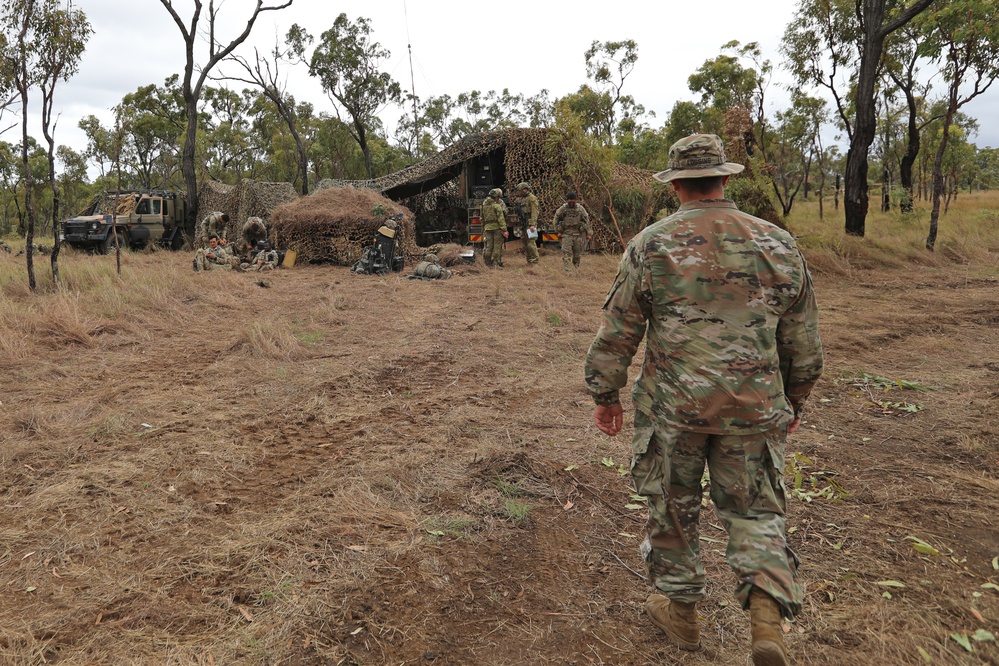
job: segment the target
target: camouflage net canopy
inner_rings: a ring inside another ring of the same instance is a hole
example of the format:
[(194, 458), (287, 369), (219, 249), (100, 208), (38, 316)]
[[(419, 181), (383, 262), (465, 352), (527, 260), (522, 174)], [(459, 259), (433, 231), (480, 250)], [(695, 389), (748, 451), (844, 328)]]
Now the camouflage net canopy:
[(132, 213), (136, 206), (136, 199), (133, 193), (129, 192), (122, 192), (120, 195), (112, 191), (98, 193), (81, 215), (117, 215), (126, 216)]
[[(529, 182), (540, 203), (539, 224), (549, 226), (556, 210), (564, 202), (567, 191), (575, 190), (590, 212), (594, 232), (591, 248), (618, 251), (622, 249), (609, 210), (610, 199), (605, 189), (574, 182), (566, 168), (566, 161), (558, 147), (561, 134), (556, 130), (541, 128), (519, 128), (486, 132), (468, 137), (433, 156), (392, 174), (368, 181), (320, 181), (318, 188), (345, 185), (376, 190), (389, 198), (403, 203), (415, 213), (417, 230), (421, 233), (453, 228), (461, 232), (466, 224), (468, 203), (460, 186), (466, 162), (494, 153), (504, 172), (498, 178), (506, 196), (521, 181)], [(615, 214), (625, 239), (654, 220), (657, 212), (664, 208), (675, 209), (677, 205), (673, 191), (652, 178), (653, 172), (615, 163), (608, 184)]]
[(274, 210), (280, 205), (297, 200), (300, 196), (292, 184), (285, 182), (260, 182), (250, 179), (245, 179), (235, 186), (211, 181), (203, 184), (199, 193), (199, 222), (213, 211), (220, 211), (229, 214), (230, 220), (226, 228), (227, 238), (234, 239), (239, 236), (242, 226), (249, 217), (260, 217), (270, 229), (269, 221)]
[(308, 196), (277, 207), (270, 216), (271, 235), (277, 247), (294, 250), (297, 254), (297, 262), (330, 263), (348, 266), (359, 260), (364, 247), (372, 244), (377, 230), (398, 213), (404, 214), (396, 236), (407, 261), (422, 258), (423, 252), (413, 241), (414, 218), (411, 211), (370, 189), (360, 189), (349, 187), (325, 187)]

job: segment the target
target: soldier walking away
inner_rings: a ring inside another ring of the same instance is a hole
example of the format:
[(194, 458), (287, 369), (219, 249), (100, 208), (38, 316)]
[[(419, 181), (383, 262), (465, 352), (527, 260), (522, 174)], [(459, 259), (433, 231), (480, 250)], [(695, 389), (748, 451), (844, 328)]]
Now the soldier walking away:
[(539, 260), (537, 244), (537, 223), (539, 211), (539, 202), (536, 196), (532, 193), (529, 183), (522, 182), (518, 184), (517, 210), (520, 222), (521, 238), (523, 242), (526, 260), (528, 264), (537, 264)]
[(585, 208), (577, 202), (577, 196), (575, 192), (569, 192), (566, 196), (566, 201), (556, 212), (553, 220), (556, 230), (560, 234), (563, 264), (564, 271), (570, 270), (570, 262), (577, 269), (580, 265), (581, 259), (585, 244), (592, 235), (592, 228), (590, 224), (589, 215)]
[(646, 344), (643, 365), (632, 390), (635, 409), (631, 472), (637, 492), (649, 499), (647, 535), (641, 549), (655, 590), (644, 606), (652, 622), (683, 650), (698, 650), (701, 644), (695, 603), (705, 598), (705, 573), (700, 558), (698, 522), (702, 498), (701, 478), (706, 463), (709, 471), (710, 495), (728, 534), (727, 558), (738, 579), (734, 597), (750, 612), (753, 662), (756, 666), (789, 665), (780, 616), (791, 618), (801, 610), (803, 591), (796, 579), (797, 558), (786, 543), (784, 470), (785, 436), (798, 430), (807, 398), (824, 368), (817, 309), (809, 272), (792, 236), (774, 225), (744, 213), (723, 196), (728, 176), (743, 171), (743, 165), (725, 162), (722, 140), (714, 135), (694, 135), (677, 141), (669, 151), (669, 168), (654, 177), (672, 184), (682, 205), (676, 213), (642, 230), (628, 245), (605, 303), (603, 322), (586, 358), (585, 381), (595, 401), (594, 422), (603, 433), (614, 437), (624, 424), (619, 392), (627, 383), (627, 370), (644, 337)]
[(437, 280), (450, 279), (453, 275), (452, 271), (439, 265), (439, 259), (436, 254), (430, 253), (424, 256), (423, 260), (416, 265), (413, 272), (407, 279)]
[(483, 228), (483, 259), (487, 267), (498, 266), (503, 267), (502, 256), (505, 238), (507, 234), (506, 225), (505, 206), (502, 201), (502, 190), (498, 188), (492, 188), (481, 206), (481, 220)]
[(198, 247), (206, 247), (210, 238), (213, 234), (219, 238), (225, 238), (227, 234), (227, 226), (230, 219), (229, 215), (225, 213), (216, 211), (211, 213), (201, 221), (195, 241)]

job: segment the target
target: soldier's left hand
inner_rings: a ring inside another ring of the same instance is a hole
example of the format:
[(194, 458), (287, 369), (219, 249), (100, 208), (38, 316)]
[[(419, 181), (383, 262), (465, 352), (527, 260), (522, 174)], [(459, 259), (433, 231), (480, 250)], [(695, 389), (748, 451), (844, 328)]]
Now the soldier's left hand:
[(597, 405), (594, 410), (594, 421), (597, 428), (609, 436), (615, 436), (621, 429), (623, 425), (623, 407), (619, 404), (609, 406)]

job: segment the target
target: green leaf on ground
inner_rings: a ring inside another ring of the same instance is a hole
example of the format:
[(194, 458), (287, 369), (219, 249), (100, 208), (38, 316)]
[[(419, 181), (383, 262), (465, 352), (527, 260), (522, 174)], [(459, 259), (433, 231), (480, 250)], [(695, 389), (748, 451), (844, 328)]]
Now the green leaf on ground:
[(999, 592), (999, 585), (998, 585), (994, 583), (986, 583), (980, 586), (984, 589), (990, 589)]
[(601, 464), (607, 467), (615, 467), (616, 465), (613, 460), (612, 458), (606, 457), (601, 459)]
[(879, 581), (874, 584), (884, 587), (897, 588), (904, 588), (907, 586), (903, 583), (895, 580), (887, 580), (883, 581)]
[(952, 633), (949, 637), (957, 643), (968, 652), (970, 653), (974, 651), (968, 636), (965, 634)]
[(926, 650), (921, 647), (917, 647), (917, 649), (924, 662), (928, 664), (932, 663), (932, 658)]
[(999, 570), (999, 556), (996, 556), (992, 561), (992, 565), (994, 569), (995, 570)]
[(926, 542), (914, 536), (907, 536), (905, 539), (913, 542), (913, 548), (918, 552), (923, 554), (937, 556), (940, 554), (938, 550)]
[(647, 507), (644, 505), (640, 504), (628, 503), (630, 504), (626, 504), (624, 508), (631, 510), (639, 510), (644, 509)]
[(977, 642), (996, 642), (996, 637), (990, 632), (984, 629), (979, 629), (970, 637)]
[(570, 465), (563, 469), (568, 472), (574, 471), (578, 469), (578, 465)]

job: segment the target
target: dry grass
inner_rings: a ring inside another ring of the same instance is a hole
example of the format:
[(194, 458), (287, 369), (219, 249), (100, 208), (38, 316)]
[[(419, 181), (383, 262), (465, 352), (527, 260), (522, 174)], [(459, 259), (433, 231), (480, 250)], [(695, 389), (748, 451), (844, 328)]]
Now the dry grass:
[[(536, 267), (510, 252), (501, 271), (460, 264), (453, 280), (432, 282), (350, 274), (345, 268), (303, 266), (270, 274), (271, 288), (260, 288), (251, 275), (191, 272), (188, 254), (125, 252), (120, 280), (112, 258), (66, 253), (62, 262), (66, 290), (53, 290), (39, 261), (40, 293), (24, 288), (23, 260), (0, 256), (0, 490), (0, 663), (269, 664), (743, 664), (748, 662), (746, 615), (734, 605), (718, 519), (707, 509), (702, 533), (710, 589), (701, 610), (706, 651), (688, 655), (669, 646), (640, 614), (648, 586), (638, 578), (642, 513), (628, 510), (628, 434), (609, 441), (590, 424), (591, 407), (581, 381), (582, 359), (599, 322), (599, 306), (616, 270), (617, 256), (586, 256), (581, 273), (563, 273), (558, 253), (547, 252)], [(999, 580), (990, 560), (999, 554), (999, 436), (995, 423), (999, 300), (992, 228), (957, 225), (957, 205), (940, 226), (952, 254), (919, 251), (922, 230), (872, 219), (869, 240), (852, 239), (795, 218), (816, 275), (829, 363), (802, 432), (789, 443), (821, 478), (834, 478), (848, 494), (836, 500), (790, 501), (791, 542), (802, 558), (807, 608), (787, 636), (796, 664), (920, 664), (920, 647), (938, 664), (997, 664), (999, 647), (981, 642), (968, 654), (949, 636), (981, 629), (999, 633), (999, 594), (980, 585)], [(918, 400), (925, 409), (913, 414), (875, 410), (867, 394), (836, 378), (861, 371), (933, 384), (935, 392), (874, 397)], [(918, 553), (908, 535), (930, 542), (940, 555)], [(899, 580), (905, 588), (880, 587), (884, 580)]]

